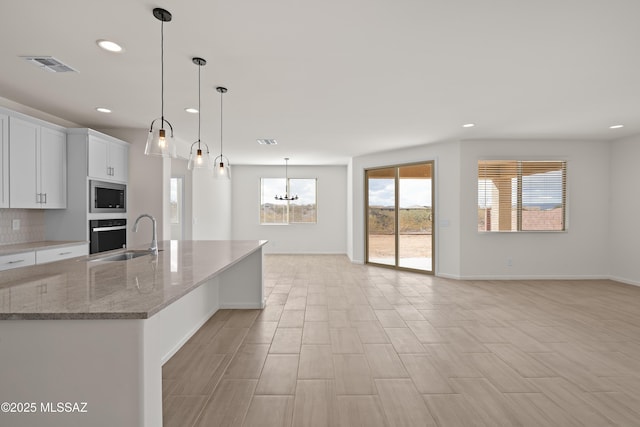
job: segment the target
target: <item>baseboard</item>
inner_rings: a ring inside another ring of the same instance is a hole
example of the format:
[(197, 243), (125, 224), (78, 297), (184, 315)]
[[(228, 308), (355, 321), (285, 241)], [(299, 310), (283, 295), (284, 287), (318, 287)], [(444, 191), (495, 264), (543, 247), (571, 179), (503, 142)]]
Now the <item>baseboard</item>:
[(512, 280), (518, 281), (529, 280), (613, 280), (611, 276), (603, 275), (502, 275), (498, 276), (488, 275), (473, 275), (471, 276), (460, 276), (458, 280)]
[(460, 276), (447, 273), (436, 273), (435, 276), (438, 277), (449, 279), (458, 280), (462, 280)]
[(232, 304), (222, 304), (220, 305), (220, 309), (263, 309), (265, 305), (261, 306), (259, 304), (251, 303), (234, 303)]
[(344, 252), (294, 252), (296, 253), (288, 252), (275, 252), (271, 251), (267, 252), (265, 250), (264, 255), (286, 255), (290, 256), (301, 255), (320, 255), (318, 256), (325, 255), (342, 255), (346, 256), (348, 255)]
[(636, 286), (640, 286), (640, 281), (636, 281), (620, 277), (614, 276), (610, 276), (609, 279), (613, 281), (619, 282), (625, 284)]

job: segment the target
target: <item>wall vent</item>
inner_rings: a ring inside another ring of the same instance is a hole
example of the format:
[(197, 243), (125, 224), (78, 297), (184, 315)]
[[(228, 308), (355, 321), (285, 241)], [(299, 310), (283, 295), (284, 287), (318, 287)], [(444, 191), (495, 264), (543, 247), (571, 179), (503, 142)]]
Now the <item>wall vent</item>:
[(257, 139), (258, 144), (263, 145), (277, 145), (277, 141), (274, 139)]
[(22, 58), (31, 63), (42, 69), (47, 71), (56, 73), (67, 72), (78, 72), (76, 70), (53, 57), (49, 56), (23, 56)]

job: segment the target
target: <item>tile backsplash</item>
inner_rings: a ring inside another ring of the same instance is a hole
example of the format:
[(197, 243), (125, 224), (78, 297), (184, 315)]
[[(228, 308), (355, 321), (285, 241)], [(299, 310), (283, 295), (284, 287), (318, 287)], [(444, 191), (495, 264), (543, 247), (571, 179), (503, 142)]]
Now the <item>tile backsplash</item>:
[[(0, 245), (35, 242), (45, 240), (45, 227), (44, 210), (30, 209), (0, 209)], [(20, 230), (13, 230), (13, 220), (20, 220)]]

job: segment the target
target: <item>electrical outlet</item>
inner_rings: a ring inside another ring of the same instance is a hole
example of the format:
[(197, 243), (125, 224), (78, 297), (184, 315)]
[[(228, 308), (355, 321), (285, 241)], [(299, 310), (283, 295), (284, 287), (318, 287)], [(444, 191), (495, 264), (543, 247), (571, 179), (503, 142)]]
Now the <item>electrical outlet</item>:
[(15, 231), (20, 230), (20, 219), (13, 219), (12, 224), (12, 229)]
[(512, 267), (513, 265), (513, 260), (512, 258), (508, 258), (506, 262), (506, 264), (508, 267)]

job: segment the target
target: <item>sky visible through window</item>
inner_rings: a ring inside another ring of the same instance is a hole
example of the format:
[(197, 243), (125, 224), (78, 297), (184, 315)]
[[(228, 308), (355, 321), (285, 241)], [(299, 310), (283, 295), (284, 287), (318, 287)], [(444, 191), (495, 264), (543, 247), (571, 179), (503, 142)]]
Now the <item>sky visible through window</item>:
[[(405, 208), (418, 206), (425, 207), (431, 207), (431, 179), (419, 179), (401, 178), (400, 183), (399, 197), (400, 208)], [(369, 192), (369, 206), (395, 206), (395, 181), (391, 178), (389, 179), (377, 178), (375, 179), (370, 179), (368, 184)]]
[[(552, 205), (557, 205), (562, 203), (563, 189), (562, 170), (558, 170), (529, 176), (522, 176), (522, 200), (523, 206), (533, 206), (548, 207)], [(478, 180), (478, 206), (484, 208), (492, 204), (492, 191), (493, 182), (490, 180)], [(512, 202), (515, 207), (517, 201), (517, 181), (514, 177), (512, 180)], [(540, 185), (542, 180), (545, 185)]]
[[(299, 199), (291, 203), (303, 205), (312, 204), (316, 203), (315, 179), (298, 179), (290, 178), (290, 196), (298, 195)], [(285, 178), (265, 178), (262, 180), (263, 198), (263, 203), (273, 203), (278, 202), (274, 199), (276, 195), (282, 196), (286, 193)], [(279, 202), (283, 203), (287, 202)]]

